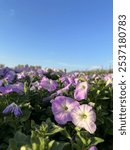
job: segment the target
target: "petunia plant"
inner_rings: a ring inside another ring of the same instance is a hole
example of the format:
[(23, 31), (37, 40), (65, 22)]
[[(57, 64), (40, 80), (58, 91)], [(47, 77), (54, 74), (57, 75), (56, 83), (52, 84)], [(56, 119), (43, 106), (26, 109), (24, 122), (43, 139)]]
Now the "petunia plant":
[(25, 67), (21, 65), (14, 68), (2, 67), (0, 69), (0, 132), (1, 130), (0, 139), (0, 150), (105, 150), (112, 150), (113, 124), (112, 113), (113, 113), (112, 109), (113, 104), (112, 103), (113, 94), (112, 81), (112, 74), (107, 73), (89, 72), (77, 72), (67, 73), (62, 70), (48, 68), (44, 69), (38, 67), (30, 66), (26, 65)]

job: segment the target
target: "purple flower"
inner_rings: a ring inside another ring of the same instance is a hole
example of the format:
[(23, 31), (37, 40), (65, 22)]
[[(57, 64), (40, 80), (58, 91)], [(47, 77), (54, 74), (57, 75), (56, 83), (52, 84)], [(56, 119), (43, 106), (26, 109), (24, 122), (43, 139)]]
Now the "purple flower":
[(61, 82), (65, 85), (63, 86), (68, 86), (66, 85), (70, 84), (70, 82), (68, 78), (69, 77), (63, 76), (60, 78)]
[(15, 84), (11, 84), (4, 86), (0, 87), (0, 92), (2, 92), (2, 94), (7, 94), (13, 92), (20, 93), (24, 91), (24, 84), (20, 82)]
[(96, 119), (96, 115), (94, 111), (93, 112), (92, 107), (86, 104), (85, 104), (78, 106), (73, 109), (70, 114), (71, 114), (73, 124), (78, 127), (83, 128), (92, 134), (96, 131), (96, 125), (95, 123)]
[(36, 72), (33, 70), (30, 71), (26, 74), (31, 78), (35, 77), (36, 76)]
[(41, 88), (38, 81), (36, 81), (32, 83), (30, 90), (32, 90), (41, 89), (42, 87)]
[(43, 77), (40, 83), (40, 86), (45, 89), (49, 91), (50, 92), (54, 91), (54, 89), (55, 91), (58, 85), (56, 81), (49, 79), (45, 77)]
[(88, 149), (90, 150), (99, 150), (95, 147), (97, 146), (93, 146)]
[(112, 74), (105, 74), (104, 76), (104, 80), (107, 81), (110, 79), (112, 79)]
[(74, 85), (76, 86), (79, 82), (79, 78), (75, 78), (74, 81)]
[(75, 85), (75, 77), (71, 76), (62, 76), (60, 79), (64, 85), (65, 86), (67, 86), (69, 84)]
[(37, 72), (38, 76), (41, 77), (43, 76), (44, 72), (42, 69), (38, 69)]
[(71, 119), (70, 112), (77, 106), (79, 106), (79, 103), (76, 101), (68, 97), (63, 96), (59, 96), (55, 98), (52, 102), (52, 111), (54, 115), (56, 122), (60, 124), (65, 124), (69, 121), (71, 121)]
[(103, 79), (106, 81), (106, 86), (109, 85), (111, 85), (113, 81), (112, 80), (112, 74), (106, 74)]
[(18, 82), (18, 83), (12, 85), (12, 88), (13, 92), (20, 93), (22, 93), (24, 90), (24, 84), (22, 82)]
[(88, 75), (86, 75), (84, 76), (86, 80), (90, 80), (90, 76)]
[(3, 111), (3, 114), (14, 113), (15, 117), (17, 117), (21, 115), (22, 115), (22, 113), (21, 109), (18, 105), (13, 102), (14, 103), (12, 103), (6, 107)]
[(82, 83), (78, 83), (74, 92), (74, 98), (79, 101), (83, 99), (86, 99), (87, 98), (88, 88), (88, 83), (86, 82), (80, 82)]
[(58, 94), (56, 95), (62, 94), (67, 91), (68, 91), (71, 85), (72, 84), (68, 84), (68, 85), (61, 89), (56, 92)]
[(10, 87), (11, 86), (6, 85), (8, 86), (3, 87), (5, 86), (1, 86), (0, 88), (0, 92), (4, 95), (5, 94), (7, 94), (13, 91), (12, 90)]
[(2, 86), (3, 82), (4, 81), (0, 80), (0, 86)]
[(24, 71), (23, 72), (17, 73), (17, 79), (22, 79), (26, 77), (26, 75)]
[(8, 81), (9, 83), (13, 81), (16, 75), (14, 71), (10, 70), (11, 71), (7, 72), (4, 78), (4, 79)]

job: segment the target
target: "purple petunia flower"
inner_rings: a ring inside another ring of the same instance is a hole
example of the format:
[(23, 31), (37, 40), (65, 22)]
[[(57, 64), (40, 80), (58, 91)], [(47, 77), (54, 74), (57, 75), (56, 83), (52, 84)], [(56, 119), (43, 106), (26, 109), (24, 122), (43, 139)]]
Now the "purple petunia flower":
[(0, 92), (2, 92), (2, 94), (7, 94), (12, 92), (21, 93), (24, 91), (24, 84), (22, 82), (18, 82), (20, 83), (5, 85), (7, 86), (1, 86), (0, 88)]
[(5, 86), (2, 86), (0, 87), (0, 91), (3, 95), (6, 94), (7, 94), (13, 91), (12, 90), (8, 85), (4, 87)]
[(112, 74), (111, 73), (109, 74), (105, 74), (103, 78), (105, 81), (110, 80), (108, 79), (112, 79)]
[(62, 94), (67, 91), (68, 91), (71, 85), (72, 84), (68, 84), (68, 85), (61, 89), (56, 92), (58, 96), (59, 95)]
[(17, 79), (22, 79), (26, 77), (26, 73), (23, 71), (24, 72), (17, 73)]
[(96, 146), (93, 146), (88, 149), (90, 150), (98, 150)]
[(0, 86), (2, 86), (3, 82), (4, 81), (0, 80)]
[(103, 78), (106, 82), (106, 87), (108, 85), (112, 85), (113, 80), (112, 79), (112, 74), (106, 74)]
[(56, 81), (49, 79), (45, 77), (43, 77), (39, 85), (43, 88), (49, 91), (50, 92), (54, 91), (54, 89), (55, 91), (58, 85)]
[(20, 116), (21, 114), (22, 116), (22, 112), (21, 109), (18, 105), (13, 102), (14, 103), (12, 103), (6, 107), (3, 111), (3, 114), (13, 113), (15, 116), (16, 117)]
[(70, 82), (66, 76), (63, 76), (60, 78), (61, 82), (65, 85), (63, 86), (68, 86), (66, 85), (70, 84)]
[(44, 74), (47, 74), (47, 71), (42, 69), (38, 69), (37, 72), (39, 77), (43, 77)]
[(86, 82), (80, 82), (82, 83), (78, 83), (74, 92), (74, 98), (79, 101), (83, 99), (86, 99), (87, 98), (88, 88), (88, 83)]
[(36, 81), (32, 83), (30, 90), (32, 90), (41, 89), (42, 87), (41, 88), (38, 81)]
[(69, 121), (71, 121), (71, 119), (70, 112), (77, 106), (79, 106), (79, 103), (76, 101), (68, 97), (63, 96), (59, 96), (55, 98), (52, 102), (52, 111), (54, 115), (56, 122), (60, 124), (65, 124)]
[(18, 93), (22, 93), (24, 90), (24, 84), (21, 82), (19, 82), (12, 85), (12, 91)]
[(71, 114), (73, 124), (76, 126), (81, 127), (79, 128), (83, 128), (92, 134), (93, 133), (96, 131), (96, 125), (95, 123), (96, 119), (96, 115), (94, 111), (93, 112), (92, 107), (86, 104), (84, 104), (79, 106), (78, 106), (73, 109), (70, 114)]
[(36, 76), (36, 72), (34, 70), (30, 70), (27, 74), (31, 79)]
[(4, 78), (6, 80), (10, 83), (13, 81), (16, 75), (17, 74), (13, 71), (11, 70), (7, 72)]

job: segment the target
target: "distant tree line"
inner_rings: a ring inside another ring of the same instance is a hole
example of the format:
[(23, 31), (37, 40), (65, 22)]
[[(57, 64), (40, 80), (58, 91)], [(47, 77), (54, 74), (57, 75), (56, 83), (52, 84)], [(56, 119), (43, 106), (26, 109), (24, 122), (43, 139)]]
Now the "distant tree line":
[[(113, 73), (113, 68), (110, 67), (109, 69), (100, 68), (98, 69), (87, 70), (79, 71), (77, 70), (73, 71), (68, 72), (70, 73), (77, 72), (81, 72), (89, 74), (94, 74), (95, 73), (100, 74)], [(22, 65), (20, 64), (16, 66), (15, 65), (14, 69), (21, 68), (19, 69), (25, 68), (38, 69), (42, 69), (42, 67), (38, 65), (34, 66), (35, 65)], [(6, 67), (4, 64), (0, 64), (0, 68), (2, 68)], [(67, 72), (67, 69), (64, 69), (64, 72)]]

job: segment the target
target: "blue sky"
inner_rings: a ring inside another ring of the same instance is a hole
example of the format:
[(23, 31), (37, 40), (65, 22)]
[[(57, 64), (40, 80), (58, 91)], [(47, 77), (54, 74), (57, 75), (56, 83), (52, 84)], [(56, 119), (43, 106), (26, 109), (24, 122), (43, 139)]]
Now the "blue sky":
[(43, 67), (66, 68), (69, 70), (81, 70), (98, 67), (99, 66), (107, 68), (112, 64), (112, 0), (0, 0), (0, 63), (4, 64), (11, 67), (19, 64), (40, 65)]

